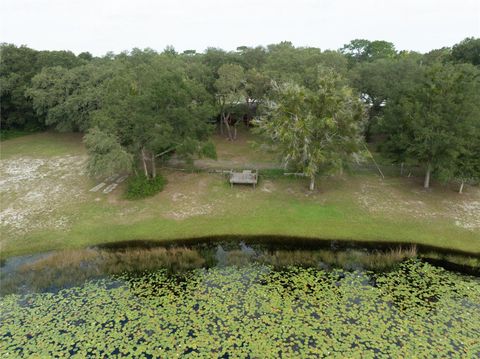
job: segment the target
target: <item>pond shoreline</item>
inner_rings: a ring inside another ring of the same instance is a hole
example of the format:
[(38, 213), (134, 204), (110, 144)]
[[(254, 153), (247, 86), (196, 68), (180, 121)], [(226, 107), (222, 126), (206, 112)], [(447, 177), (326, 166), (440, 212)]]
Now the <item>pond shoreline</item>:
[[(217, 247), (236, 250), (240, 247), (251, 247), (272, 253), (277, 252), (312, 252), (319, 251), (328, 252), (337, 257), (354, 252), (363, 256), (377, 256), (398, 262), (400, 258), (416, 258), (447, 270), (480, 277), (480, 255), (453, 249), (448, 249), (428, 245), (412, 244), (407, 242), (397, 243), (389, 243), (377, 241), (328, 240), (304, 237), (278, 236), (266, 236), (262, 235), (250, 236), (213, 236), (171, 240), (137, 240), (110, 242), (77, 249), (62, 249), (6, 258), (1, 261), (1, 272), (9, 272), (12, 263), (22, 264), (34, 262), (38, 259), (52, 255), (61, 255), (67, 252), (72, 253), (91, 252), (122, 253), (143, 251), (145, 253), (154, 251), (158, 249), (163, 249), (168, 251), (185, 250), (203, 251)], [(144, 260), (139, 257), (131, 260), (132, 263)]]
[[(210, 236), (170, 240), (135, 240), (103, 243), (89, 247), (90, 248), (119, 250), (136, 248), (145, 249), (163, 247), (167, 248), (184, 246), (189, 247), (193, 246), (219, 244), (227, 242), (244, 243), (248, 245), (261, 245), (273, 250), (277, 249), (294, 250), (318, 250), (322, 249), (334, 251), (341, 251), (356, 250), (372, 252), (383, 252), (408, 249), (413, 248), (420, 258), (433, 265), (441, 267), (447, 270), (469, 275), (480, 276), (480, 253), (473, 253), (466, 251), (416, 243), (404, 242), (365, 241), (347, 240), (331, 240), (305, 237), (256, 235), (231, 235), (227, 236)], [(476, 261), (477, 265), (469, 265), (472, 259)]]
[(406, 248), (416, 246), (418, 253), (424, 253), (433, 252), (446, 255), (452, 255), (467, 256), (480, 259), (480, 252), (472, 252), (456, 249), (411, 242), (406, 241), (402, 242), (371, 241), (365, 240), (337, 239), (327, 239), (315, 237), (288, 236), (282, 235), (261, 235), (222, 235), (202, 236), (186, 238), (156, 240), (152, 239), (127, 240), (107, 242), (88, 246), (90, 248), (116, 249), (127, 248), (152, 248), (157, 247), (180, 246), (182, 245), (189, 246), (201, 244), (208, 244), (226, 241), (234, 241), (243, 242), (247, 244), (257, 244), (274, 245), (277, 247), (290, 248), (319, 249), (358, 249), (387, 250), (401, 248)]

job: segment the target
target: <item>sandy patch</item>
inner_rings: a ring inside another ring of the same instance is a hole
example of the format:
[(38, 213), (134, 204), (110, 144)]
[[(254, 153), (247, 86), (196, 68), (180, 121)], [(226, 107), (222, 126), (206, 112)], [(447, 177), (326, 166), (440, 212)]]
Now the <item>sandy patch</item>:
[(213, 212), (215, 208), (215, 202), (209, 203), (200, 203), (198, 195), (190, 193), (184, 193), (176, 192), (171, 194), (170, 198), (175, 208), (166, 213), (164, 217), (178, 220), (182, 220), (191, 217), (203, 215), (207, 215)]
[[(437, 201), (438, 199), (430, 203), (432, 200), (424, 199), (425, 193), (419, 190), (414, 190), (408, 195), (397, 190), (384, 181), (380, 181), (373, 183), (363, 183), (357, 193), (357, 199), (360, 205), (366, 210), (371, 213), (377, 213), (391, 216), (406, 215), (421, 219), (443, 218), (447, 220), (453, 220), (456, 226), (471, 230), (476, 230), (480, 229), (480, 202), (473, 193), (470, 198), (461, 197), (459, 194), (455, 199), (452, 195), (450, 200)], [(439, 209), (438, 203), (443, 204)]]
[(261, 182), (261, 185), (260, 190), (264, 192), (270, 193), (275, 191), (276, 189), (276, 188), (272, 181), (266, 180), (265, 180)]
[(68, 227), (70, 220), (67, 216), (56, 213), (60, 207), (73, 201), (78, 202), (86, 197), (84, 188), (79, 188), (79, 178), (85, 174), (86, 156), (63, 156), (43, 159), (33, 158), (16, 158), (0, 161), (0, 195), (2, 199), (0, 209), (0, 227), (3, 234), (12, 235), (22, 235), (34, 230), (52, 228), (60, 229)]
[(472, 201), (470, 202), (466, 202), (455, 204), (451, 207), (450, 212), (455, 220), (456, 225), (467, 229), (474, 230), (480, 230), (480, 201)]
[(418, 217), (426, 218), (438, 215), (428, 210), (425, 202), (420, 199), (410, 199), (399, 193), (394, 188), (390, 188), (385, 181), (378, 180), (374, 183), (369, 182), (361, 184), (360, 190), (357, 194), (357, 200), (362, 207), (372, 213), (382, 213), (392, 215), (399, 214), (407, 214)]
[(221, 200), (217, 199), (205, 198), (205, 194), (210, 191), (209, 184), (213, 181), (219, 180), (216, 176), (194, 174), (179, 172), (170, 172), (167, 176), (168, 183), (174, 185), (167, 185), (165, 189), (160, 195), (171, 205), (168, 211), (161, 214), (166, 218), (180, 220), (186, 219), (191, 217), (209, 215), (213, 213), (217, 213), (222, 210)]

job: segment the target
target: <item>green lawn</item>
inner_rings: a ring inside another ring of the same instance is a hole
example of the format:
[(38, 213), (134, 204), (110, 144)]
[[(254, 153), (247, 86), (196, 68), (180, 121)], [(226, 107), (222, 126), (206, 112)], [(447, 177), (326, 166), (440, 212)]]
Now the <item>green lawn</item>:
[(16, 156), (47, 157), (54, 156), (59, 156), (71, 154), (81, 154), (85, 153), (85, 149), (82, 143), (82, 135), (75, 133), (70, 133), (60, 134), (52, 132), (41, 132), (30, 135), (26, 135), (3, 141), (0, 145), (0, 153), (2, 159), (7, 159)]
[(6, 130), (4, 129), (0, 129), (0, 142), (19, 137), (32, 134), (33, 133), (39, 131), (31, 130), (24, 130), (10, 129)]
[[(43, 159), (42, 165), (37, 170), (41, 175), (24, 180), (17, 172), (13, 172), (19, 179), (2, 192), (1, 211), (16, 211), (22, 215), (22, 227), (2, 224), (1, 257), (65, 248), (78, 248), (100, 243), (138, 239), (158, 240), (225, 235), (277, 235), (329, 239), (366, 240), (419, 243), (460, 250), (480, 254), (480, 212), (476, 212), (480, 203), (480, 189), (469, 187), (465, 195), (460, 196), (447, 187), (436, 185), (432, 191), (424, 192), (420, 184), (421, 179), (413, 178), (387, 177), (383, 182), (374, 172), (339, 177), (321, 178), (317, 192), (309, 193), (306, 180), (289, 178), (262, 178), (256, 190), (249, 187), (236, 187), (231, 189), (223, 176), (216, 174), (161, 170), (168, 180), (165, 190), (154, 197), (137, 201), (122, 200), (122, 186), (109, 195), (87, 191), (97, 183), (76, 169), (61, 175), (55, 174), (62, 169), (54, 166), (57, 160), (66, 156), (76, 161), (86, 157), (79, 135), (44, 133), (12, 139), (2, 143), (2, 167), (8, 168), (27, 159)], [(219, 148), (219, 162), (242, 158), (249, 163), (256, 163), (257, 150), (250, 148), (247, 139), (234, 143), (225, 142), (221, 137), (215, 137)], [(45, 204), (34, 203), (35, 198), (44, 198)], [(24, 205), (29, 203), (36, 211), (27, 211)], [(271, 154), (264, 154), (260, 162), (264, 163)], [(10, 175), (8, 170), (2, 170), (2, 177)]]

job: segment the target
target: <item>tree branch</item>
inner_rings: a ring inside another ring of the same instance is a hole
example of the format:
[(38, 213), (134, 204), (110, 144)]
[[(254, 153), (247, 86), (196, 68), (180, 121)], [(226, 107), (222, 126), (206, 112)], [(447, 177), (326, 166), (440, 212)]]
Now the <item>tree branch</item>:
[(172, 147), (162, 152), (155, 155), (155, 158), (160, 157), (176, 149), (176, 147)]

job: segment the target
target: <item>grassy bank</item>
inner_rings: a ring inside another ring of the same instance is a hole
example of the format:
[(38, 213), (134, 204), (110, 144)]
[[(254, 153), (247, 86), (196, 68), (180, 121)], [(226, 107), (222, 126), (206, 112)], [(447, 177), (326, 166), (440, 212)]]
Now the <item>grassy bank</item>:
[[(2, 143), (2, 177), (6, 182), (2, 189), (2, 229), (1, 250), (3, 258), (11, 256), (55, 249), (79, 248), (102, 243), (140, 239), (161, 241), (182, 238), (230, 235), (276, 235), (328, 239), (365, 240), (416, 243), (460, 250), (480, 254), (480, 214), (477, 210), (480, 203), (480, 192), (478, 188), (469, 188), (463, 196), (437, 184), (428, 193), (422, 190), (419, 178), (391, 177), (381, 180), (374, 172), (320, 179), (317, 192), (309, 192), (305, 180), (289, 178), (261, 178), (257, 189), (239, 186), (231, 189), (222, 175), (161, 169), (168, 182), (163, 192), (151, 198), (135, 201), (124, 200), (122, 194), (124, 183), (110, 194), (88, 192), (97, 182), (89, 179), (84, 172), (85, 151), (78, 135), (38, 134), (9, 140)], [(248, 135), (244, 133), (238, 143), (230, 143), (219, 137), (214, 138), (220, 150), (217, 166), (244, 161), (254, 168), (257, 154), (264, 165), (268, 157), (275, 157), (249, 147)]]

